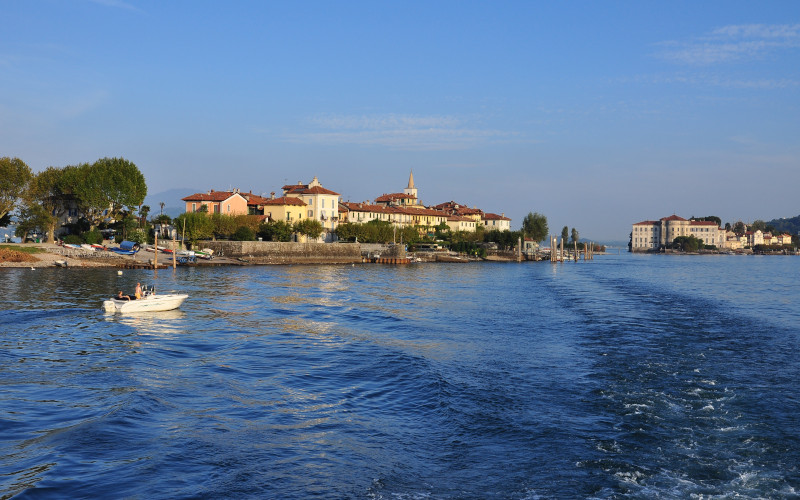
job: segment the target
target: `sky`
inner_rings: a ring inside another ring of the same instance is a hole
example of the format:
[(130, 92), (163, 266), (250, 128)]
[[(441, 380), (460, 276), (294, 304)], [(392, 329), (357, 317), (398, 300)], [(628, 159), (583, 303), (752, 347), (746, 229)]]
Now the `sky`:
[(467, 1), (269, 1), (0, 0), (0, 156), (21, 157), (34, 171), (121, 156), (135, 163), (146, 177), (150, 204), (180, 205), (178, 193), (237, 188), (265, 195), (290, 182), (318, 180), (348, 201), (362, 201), (405, 189), (411, 170), (423, 204), (433, 205), (451, 200), (510, 217), (515, 230), (530, 211), (547, 215), (551, 234), (566, 226), (595, 241), (627, 241), (633, 223), (677, 214), (683, 217), (717, 215), (726, 223), (800, 215), (800, 1)]

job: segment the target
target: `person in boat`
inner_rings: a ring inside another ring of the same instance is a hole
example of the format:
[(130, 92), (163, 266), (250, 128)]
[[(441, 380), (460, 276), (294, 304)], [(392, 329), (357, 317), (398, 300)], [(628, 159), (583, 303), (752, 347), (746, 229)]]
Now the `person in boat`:
[(128, 295), (123, 295), (123, 291), (119, 291), (117, 296), (115, 297), (119, 300), (124, 300), (122, 299), (131, 300), (130, 296)]
[(135, 295), (136, 299), (141, 299), (142, 297), (142, 290), (141, 283), (137, 283), (135, 291)]

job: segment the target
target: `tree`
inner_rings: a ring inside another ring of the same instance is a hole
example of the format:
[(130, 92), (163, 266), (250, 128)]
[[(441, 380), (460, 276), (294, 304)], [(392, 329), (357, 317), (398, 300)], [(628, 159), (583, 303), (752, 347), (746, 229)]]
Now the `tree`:
[(571, 237), (573, 244), (577, 243), (579, 239), (579, 233), (576, 228), (572, 228), (571, 233)]
[(565, 242), (568, 240), (569, 234), (569, 230), (568, 226), (564, 226), (562, 229), (561, 236), (561, 240)]
[(28, 233), (34, 232), (44, 234), (51, 223), (52, 216), (40, 205), (34, 203), (25, 205), (20, 208), (19, 218), (15, 232), (16, 236), (20, 237), (24, 240)]
[(122, 158), (103, 158), (90, 165), (86, 163), (75, 166), (64, 167), (65, 186), (71, 194), (74, 194), (78, 202), (79, 208), (90, 224), (91, 228), (95, 227), (107, 218), (116, 218), (125, 210), (132, 212), (141, 205), (147, 193), (147, 189), (144, 177), (134, 163)]
[(308, 238), (315, 239), (319, 237), (323, 233), (323, 228), (321, 222), (316, 219), (303, 219), (296, 222), (293, 227), (294, 231), (307, 236)]
[(262, 224), (257, 236), (261, 236), (264, 240), (286, 242), (292, 241), (293, 227), (288, 222), (281, 220), (272, 221)]
[(194, 212), (187, 212), (175, 218), (174, 223), (179, 235), (180, 234), (193, 245), (199, 240), (208, 239), (213, 235), (214, 226), (212, 220), (205, 214)]
[(724, 229), (727, 231), (731, 231), (732, 227), (730, 223), (728, 222), (726, 222)]
[(43, 230), (46, 234), (48, 241), (54, 241), (55, 226), (58, 221), (58, 216), (65, 208), (65, 202), (70, 196), (64, 194), (64, 180), (63, 169), (51, 166), (33, 176), (25, 196), (25, 203), (29, 206), (36, 204), (41, 207), (43, 211), (28, 210), (25, 214), (30, 215), (34, 214), (38, 218), (45, 214), (49, 217), (48, 221), (40, 218), (40, 222), (46, 222)]
[(696, 252), (700, 249), (704, 248), (703, 240), (691, 235), (689, 236), (681, 236), (677, 237), (673, 240), (672, 247), (681, 250), (685, 252)]
[(530, 213), (523, 218), (522, 227), (522, 231), (525, 237), (529, 237), (538, 242), (543, 241), (548, 234), (549, 228), (548, 230), (547, 219), (545, 215), (537, 213)]
[(171, 223), (171, 219), (168, 215), (164, 214), (160, 214), (152, 219), (152, 222), (158, 224), (168, 225)]
[(254, 231), (250, 228), (246, 226), (240, 226), (233, 234), (231, 239), (235, 241), (255, 241), (255, 235)]
[(737, 221), (733, 226), (733, 231), (736, 235), (741, 236), (746, 232), (746, 228), (745, 224), (741, 221)]
[(138, 210), (139, 216), (138, 215), (139, 223), (140, 227), (144, 225), (147, 221), (147, 217), (151, 209), (148, 205), (141, 205)]
[(160, 211), (160, 215), (163, 215), (163, 211), (165, 204), (165, 202), (161, 201), (160, 203), (159, 201)]
[(766, 223), (762, 220), (754, 220), (750, 227), (752, 231), (761, 230), (762, 232), (766, 231)]
[(0, 160), (0, 218), (11, 212), (17, 204), (19, 199), (23, 196), (33, 176), (31, 170), (23, 161), (18, 158), (2, 157)]

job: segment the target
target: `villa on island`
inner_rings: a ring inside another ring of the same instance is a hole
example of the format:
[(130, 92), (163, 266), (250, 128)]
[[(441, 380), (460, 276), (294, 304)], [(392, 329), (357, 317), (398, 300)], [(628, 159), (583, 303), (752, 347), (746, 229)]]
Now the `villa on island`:
[(407, 187), (403, 191), (378, 196), (372, 204), (369, 200), (362, 202), (340, 201), (340, 194), (323, 187), (316, 176), (307, 185), (300, 181), (282, 187), (282, 196), (276, 197), (274, 191), (269, 198), (236, 189), (229, 191), (210, 190), (204, 193), (198, 193), (182, 198), (187, 212), (203, 211), (231, 215), (260, 215), (269, 220), (279, 220), (293, 222), (303, 219), (319, 220), (325, 230), (319, 241), (331, 242), (336, 240), (335, 231), (340, 223), (365, 223), (375, 220), (385, 221), (399, 227), (409, 226), (434, 227), (445, 225), (453, 231), (475, 231), (480, 227), (486, 230), (510, 231), (511, 219), (502, 214), (487, 213), (477, 208), (450, 202), (430, 207), (423, 205), (419, 198), (412, 171), (409, 176)]
[(633, 224), (631, 238), (631, 252), (641, 252), (658, 250), (673, 242), (679, 236), (693, 236), (703, 241), (705, 245), (724, 246), (725, 240), (725, 230), (712, 221), (704, 221), (688, 220), (673, 214), (672, 216), (662, 218), (656, 221), (644, 221)]

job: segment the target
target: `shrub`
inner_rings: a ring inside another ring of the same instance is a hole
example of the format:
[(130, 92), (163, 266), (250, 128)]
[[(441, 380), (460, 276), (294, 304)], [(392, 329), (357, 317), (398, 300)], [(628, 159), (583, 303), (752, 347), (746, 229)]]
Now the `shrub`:
[(248, 227), (244, 226), (240, 226), (234, 233), (231, 238), (235, 241), (251, 241), (255, 240), (255, 234), (253, 230)]
[(83, 233), (82, 237), (85, 242), (89, 244), (98, 244), (102, 243), (103, 239), (101, 232), (97, 230), (94, 230)]
[(75, 234), (69, 234), (64, 237), (63, 240), (64, 243), (73, 244), (77, 244), (79, 245), (85, 243), (84, 239), (79, 235)]

